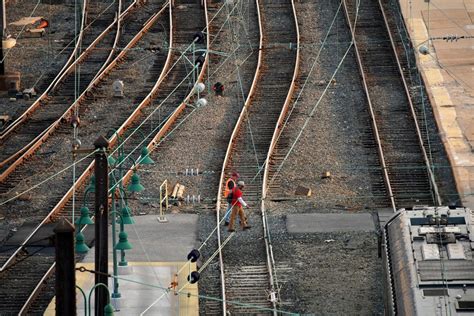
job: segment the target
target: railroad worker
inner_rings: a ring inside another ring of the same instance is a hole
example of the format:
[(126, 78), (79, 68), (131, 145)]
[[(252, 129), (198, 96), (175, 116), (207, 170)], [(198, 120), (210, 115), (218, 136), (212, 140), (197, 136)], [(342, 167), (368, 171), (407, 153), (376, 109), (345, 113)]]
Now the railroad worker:
[(215, 95), (219, 97), (223, 97), (224, 85), (222, 83), (218, 82), (217, 82), (213, 85), (212, 89), (215, 91)]
[(240, 176), (237, 172), (234, 171), (229, 179), (225, 182), (224, 196), (228, 202), (228, 206), (224, 215), (225, 221), (224, 225), (227, 226), (229, 225), (230, 218), (232, 210), (232, 195), (231, 193), (236, 185), (236, 183), (238, 180)]
[(237, 187), (234, 188), (232, 192), (232, 204), (233, 206), (230, 221), (228, 228), (228, 232), (234, 232), (234, 224), (237, 213), (239, 216), (241, 228), (244, 230), (251, 228), (248, 224), (242, 206), (248, 207), (248, 205), (242, 198), (243, 194), (242, 191), (245, 185), (244, 181), (237, 181)]

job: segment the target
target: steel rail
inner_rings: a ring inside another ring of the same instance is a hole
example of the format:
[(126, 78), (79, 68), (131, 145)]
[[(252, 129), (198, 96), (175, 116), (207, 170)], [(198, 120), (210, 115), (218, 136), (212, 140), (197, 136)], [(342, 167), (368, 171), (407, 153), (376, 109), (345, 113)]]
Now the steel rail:
[[(158, 80), (152, 90), (142, 103), (138, 106), (142, 109), (142, 105), (148, 105), (151, 101), (153, 95), (155, 94), (167, 75), (169, 67), (171, 66), (173, 38), (173, 30), (172, 7), (169, 2), (165, 5), (169, 5), (170, 29), (169, 35), (170, 41), (168, 55), (163, 69)], [(166, 136), (166, 133), (185, 108), (194, 92), (192, 90), (180, 105), (176, 111), (174, 111), (167, 121), (160, 129), (147, 146), (150, 152), (154, 150), (156, 145), (162, 138)], [(56, 263), (53, 263), (34, 290), (30, 297), (22, 310), (26, 312), (31, 303), (39, 294), (41, 287), (45, 280), (52, 276)], [(110, 142), (112, 146), (125, 131), (125, 122), (118, 131), (111, 138)], [(206, 58), (201, 70), (198, 80), (203, 80), (207, 66), (208, 60), (208, 54), (206, 54)], [(83, 180), (90, 175), (93, 169), (94, 163), (93, 161), (81, 176)], [(132, 177), (132, 171), (128, 170), (123, 179), (125, 183)], [(208, 23), (207, 4), (204, 2), (206, 23), (206, 30), (208, 30)], [(207, 46), (209, 49), (209, 36), (207, 36)], [(72, 189), (66, 195), (72, 196)], [(61, 208), (65, 206), (66, 202), (62, 204)], [(81, 185), (86, 182), (81, 181)], [(59, 203), (55, 208), (59, 208)], [(52, 212), (48, 215), (52, 217)], [(82, 230), (86, 229), (86, 225)], [(131, 124), (132, 120), (127, 126)]]
[[(39, 135), (36, 137), (27, 145), (19, 153), (20, 156), (0, 175), (0, 182), (2, 182), (20, 165), (29, 157), (35, 153), (38, 149), (61, 124), (61, 123), (69, 118), (73, 110), (80, 105), (80, 103), (89, 93), (112, 69), (116, 67), (121, 59), (128, 53), (129, 49), (136, 45), (136, 44), (146, 32), (139, 32), (114, 59), (88, 86), (74, 102), (64, 112), (62, 116), (55, 121)], [(124, 18), (131, 12), (127, 9), (124, 13)], [(161, 11), (156, 14), (160, 14), (166, 7), (166, 3)]]
[[(265, 205), (265, 201), (268, 191), (268, 181), (270, 170), (270, 160), (284, 126), (284, 121), (288, 111), (296, 86), (297, 77), (299, 73), (300, 59), (300, 35), (298, 23), (298, 19), (296, 10), (294, 0), (291, 0), (292, 9), (296, 32), (296, 54), (295, 67), (290, 87), (275, 128), (265, 162), (263, 178), (261, 204), (261, 211), (264, 233), (265, 246), (267, 254), (267, 265), (270, 276), (270, 281), (271, 293), (277, 293), (274, 282), (274, 275), (276, 275), (275, 268), (275, 262), (269, 233), (270, 229), (267, 225), (267, 221)], [(277, 301), (272, 301), (275, 316), (277, 315), (276, 306)]]
[[(0, 269), (0, 273), (4, 271), (21, 250), (25, 246), (44, 224), (48, 223), (52, 218), (64, 208), (66, 204), (73, 195), (74, 187), (79, 187), (85, 183), (93, 169), (93, 161), (79, 177), (76, 182), (50, 212), (43, 220), (27, 237), (10, 257), (3, 265)], [(112, 147), (117, 140), (117, 135), (120, 136), (124, 133), (126, 129), (139, 114), (141, 109), (150, 102), (147, 97), (135, 110), (127, 120), (122, 125), (118, 130), (117, 134), (114, 134), (110, 141)], [(154, 23), (168, 5), (168, 1), (161, 10), (155, 14), (153, 19), (150, 20), (134, 38), (132, 41), (138, 37), (142, 37), (145, 33)], [(155, 83), (154, 90), (149, 95), (157, 90), (158, 83), (162, 83), (164, 72), (168, 69), (165, 66), (156, 85)], [(123, 55), (129, 50), (123, 50), (116, 58), (117, 60), (123, 57)], [(169, 50), (167, 63), (169, 63), (169, 57), (171, 53), (171, 49)], [(108, 66), (112, 68), (112, 63)]]
[(434, 191), (435, 198), (438, 205), (442, 205), (442, 201), (434, 175), (427, 153), (426, 148), (425, 148), (421, 131), (419, 127), (414, 105), (413, 104), (406, 81), (398, 54), (396, 48), (393, 37), (390, 30), (387, 17), (385, 13), (384, 8), (380, 0), (378, 0), (379, 5), (390, 41), (393, 52), (397, 65), (406, 95), (408, 102), (410, 110), (415, 126), (420, 147), (422, 151), (423, 156), (429, 176), (432, 187)]
[[(102, 72), (104, 68), (106, 68), (109, 62), (112, 58), (114, 54), (116, 51), (118, 42), (120, 38), (121, 32), (121, 23), (122, 19), (116, 17), (114, 21), (114, 22), (117, 21), (117, 30), (115, 36), (114, 42), (111, 50), (106, 60), (103, 64), (102, 66), (93, 78), (92, 81), (94, 81)], [(122, 0), (118, 0), (118, 5), (117, 16), (121, 18)]]
[(229, 140), (226, 152), (221, 170), (221, 174), (219, 180), (219, 187), (216, 202), (217, 239), (219, 252), (220, 275), (221, 281), (221, 287), (222, 307), (223, 315), (227, 315), (225, 283), (225, 277), (223, 255), (222, 248), (221, 231), (219, 223), (220, 223), (221, 217), (220, 211), (221, 207), (223, 192), (223, 186), (225, 179), (225, 170), (230, 160), (235, 143), (243, 121), (247, 115), (248, 110), (251, 105), (251, 100), (256, 92), (256, 88), (260, 74), (262, 64), (263, 40), (263, 33), (262, 18), (259, 5), (259, 0), (255, 0), (256, 2), (257, 13), (259, 29), (259, 38), (258, 57), (256, 69), (252, 83), (247, 97), (241, 112)]
[(365, 94), (367, 99), (370, 115), (372, 125), (375, 136), (379, 158), (382, 168), (383, 176), (386, 188), (388, 192), (389, 197), (391, 206), (394, 212), (397, 210), (391, 185), (387, 167), (382, 147), (381, 142), (378, 125), (375, 118), (375, 114), (374, 109), (369, 92), (368, 87), (367, 81), (363, 67), (361, 57), (359, 51), (357, 42), (355, 38), (355, 28), (351, 22), (349, 12), (347, 7), (346, 0), (343, 0), (343, 5), (346, 18), (349, 28), (351, 32), (352, 41), (355, 49), (355, 53), (358, 65), (360, 75), (362, 79), (362, 83)]
[[(45, 99), (50, 91), (56, 86), (56, 82), (62, 79), (67, 72), (71, 70), (71, 63), (75, 56), (75, 54), (79, 47), (82, 41), (84, 26), (88, 0), (84, 0), (85, 5), (84, 6), (82, 14), (83, 18), (81, 24), (81, 30), (78, 37), (78, 40), (75, 47), (66, 63), (40, 97), (19, 117), (0, 132), (0, 140), (4, 139), (16, 126), (22, 122), (37, 108), (41, 105), (40, 102)], [(83, 60), (81, 59), (82, 53), (78, 60)], [(0, 167), (4, 164), (2, 163)]]
[[(40, 102), (46, 98), (48, 93), (55, 89), (55, 84), (53, 88), (49, 87), (22, 115), (4, 130), (4, 134), (0, 135), (0, 140), (1, 140), (8, 136), (30, 116), (31, 116), (36, 109), (41, 106)], [(76, 65), (82, 62), (89, 54), (92, 49), (104, 38), (117, 22), (117, 17), (113, 22), (96, 38), (74, 63), (70, 64), (66, 71), (65, 71), (57, 78), (59, 82), (66, 78)], [(49, 130), (56, 122), (54, 122), (26, 145), (8, 158), (0, 162), (0, 169), (19, 157)], [(123, 20), (129, 13), (129, 11), (137, 0), (135, 0), (126, 10), (121, 17)], [(110, 59), (114, 51), (112, 49), (110, 54), (104, 65), (98, 72), (99, 75), (103, 68)], [(7, 170), (0, 175), (0, 183), (4, 178)], [(88, 91), (91, 87), (90, 83), (86, 89)], [(70, 111), (71, 108), (67, 108), (66, 112)], [(83, 93), (79, 98), (83, 97)], [(96, 75), (94, 79), (98, 76)]]
[(22, 316), (27, 314), (28, 311), (32, 304), (39, 294), (41, 290), (43, 285), (46, 281), (52, 274), (54, 271), (56, 263), (54, 263), (47, 271), (43, 276), (34, 289), (30, 295), (25, 303), (20, 310), (18, 314)]

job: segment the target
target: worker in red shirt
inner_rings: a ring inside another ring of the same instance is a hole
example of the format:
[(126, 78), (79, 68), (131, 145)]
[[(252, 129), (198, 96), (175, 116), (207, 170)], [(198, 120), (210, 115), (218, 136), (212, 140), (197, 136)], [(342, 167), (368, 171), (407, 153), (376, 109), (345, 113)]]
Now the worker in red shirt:
[(244, 181), (238, 181), (237, 186), (233, 189), (232, 194), (232, 204), (233, 206), (230, 221), (228, 228), (228, 232), (234, 232), (234, 224), (236, 215), (238, 214), (240, 219), (240, 223), (243, 231), (252, 227), (247, 224), (247, 220), (242, 206), (248, 207), (248, 205), (242, 198), (243, 194), (242, 191), (245, 185)]

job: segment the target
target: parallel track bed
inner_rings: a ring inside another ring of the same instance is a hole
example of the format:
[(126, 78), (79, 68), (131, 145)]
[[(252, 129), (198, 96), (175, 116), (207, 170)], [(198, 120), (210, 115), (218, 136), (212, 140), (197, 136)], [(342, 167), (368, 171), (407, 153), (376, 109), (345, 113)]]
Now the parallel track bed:
[(440, 190), (440, 194), (445, 205), (452, 204), (459, 205), (459, 197), (454, 184), (455, 182), (452, 170), (448, 166), (450, 165), (443, 142), (441, 139), (432, 108), (420, 73), (416, 64), (415, 54), (417, 54), (416, 47), (413, 47), (401, 13), (400, 4), (394, 0), (380, 2), (387, 18), (387, 23), (395, 45), (399, 61), (403, 70), (404, 77), (407, 83), (416, 114), (425, 148), (429, 149), (429, 155), (434, 173)]
[[(92, 49), (87, 57), (79, 66), (63, 79), (53, 91), (51, 91), (46, 99), (40, 102), (40, 107), (33, 111), (23, 123), (17, 126), (14, 130), (1, 140), (0, 162), (3, 162), (18, 152), (26, 146), (39, 135), (55, 121), (61, 117), (65, 111), (86, 88), (101, 68), (108, 57), (116, 35), (116, 27), (110, 29), (107, 35)], [(100, 5), (97, 15), (89, 13), (88, 16), (92, 23), (87, 30), (82, 43), (82, 47), (88, 47), (113, 21), (116, 15), (117, 9), (117, 5), (109, 6), (109, 3), (105, 3), (103, 9)], [(0, 172), (4, 172), (6, 168), (10, 166), (10, 163), (6, 163), (1, 166)], [(75, 83), (76, 76), (79, 76), (79, 85)], [(101, 11), (107, 7), (109, 8), (104, 12)]]
[[(177, 65), (164, 78), (160, 87), (158, 95), (154, 97), (153, 102), (154, 106), (148, 106), (142, 112), (141, 119), (130, 126), (128, 130), (132, 131), (138, 128), (141, 132), (130, 135), (126, 133), (124, 137), (128, 139), (124, 147), (127, 154), (132, 150), (131, 157), (136, 160), (140, 154), (140, 148), (151, 142), (156, 133), (156, 129), (161, 127), (166, 122), (167, 118), (177, 107), (184, 99), (192, 87), (192, 77), (189, 77), (187, 84), (183, 84), (173, 93), (171, 97), (167, 98), (168, 94), (186, 77), (190, 69), (189, 63), (182, 58)], [(179, 47), (183, 49), (188, 46), (196, 32), (203, 29), (205, 24), (202, 14), (202, 8), (197, 4), (189, 5), (178, 14), (173, 12), (173, 24), (178, 26), (174, 26), (173, 38), (178, 38), (173, 44), (174, 47)], [(54, 274), (47, 278), (46, 286), (50, 289), (45, 291), (38, 297), (37, 301), (48, 302), (53, 294)], [(72, 216), (72, 201), (69, 201), (64, 209), (54, 217), (57, 218), (64, 216), (68, 217)], [(160, 112), (156, 112), (142, 125), (139, 123), (146, 117), (156, 108), (155, 106), (161, 103), (166, 97), (167, 99), (161, 107)], [(176, 52), (172, 55), (171, 64), (178, 60), (180, 53)], [(155, 62), (154, 68), (162, 65), (164, 58), (158, 58)], [(82, 196), (84, 190), (84, 186), (78, 190), (78, 196)], [(89, 234), (85, 234), (89, 244), (92, 240), (92, 236), (88, 238)], [(184, 21), (191, 21), (195, 22), (185, 24)], [(196, 48), (204, 47), (201, 43)], [(33, 306), (40, 305), (34, 301)], [(187, 57), (192, 58), (188, 52)], [(80, 200), (75, 203), (83, 203)], [(155, 82), (152, 80), (147, 80), (149, 82)], [(177, 37), (174, 35), (181, 35)]]
[[(360, 59), (360, 63), (367, 85), (367, 92), (373, 108), (381, 145), (387, 168), (387, 172), (396, 207), (407, 207), (417, 204), (433, 205), (436, 201), (433, 195), (432, 188), (418, 137), (414, 119), (411, 114), (407, 97), (405, 92), (391, 44), (379, 6), (378, 1), (361, 1), (355, 28), (355, 37)], [(349, 0), (344, 2), (350, 25), (353, 30), (357, 2)], [(381, 192), (386, 188), (380, 187)]]
[[(252, 207), (245, 212), (252, 228), (248, 231), (241, 231), (236, 220), (236, 234), (222, 251), (225, 274), (225, 290), (228, 310), (233, 314), (254, 313), (269, 313), (254, 307), (273, 308), (273, 304), (269, 301), (270, 281), (265, 245), (263, 238), (263, 226), (262, 219), (258, 211), (262, 192), (262, 170), (259, 171), (267, 156), (273, 134), (285, 100), (288, 94), (294, 72), (296, 51), (289, 49), (291, 43), (296, 43), (296, 34), (291, 1), (260, 1), (260, 6), (263, 31), (263, 41), (262, 64), (258, 81), (254, 95), (251, 99), (248, 111), (243, 120), (230, 157), (230, 162), (225, 168), (225, 174), (229, 174), (234, 170), (238, 171), (247, 185), (244, 191), (244, 198)], [(254, 306), (247, 306), (229, 303), (229, 301), (236, 301), (243, 304), (250, 304)], [(226, 203), (222, 203), (220, 213), (225, 214)], [(252, 243), (251, 247), (240, 246), (248, 242)], [(226, 238), (229, 234), (224, 230), (222, 239)], [(241, 249), (238, 254), (234, 249)]]
[[(20, 308), (38, 282), (54, 261), (54, 248), (47, 248), (32, 256), (27, 256), (35, 250), (27, 246), (28, 254), (23, 251), (17, 254), (14, 262), (25, 260), (6, 269), (0, 276), (4, 285), (0, 294), (2, 301), (10, 302), (9, 306), (2, 307), (2, 311), (16, 313)], [(38, 203), (30, 203), (36, 205), (37, 209), (30, 209), (30, 220), (21, 227), (18, 232), (2, 246), (3, 250), (1, 258), (1, 264), (5, 263), (9, 256), (17, 248), (13, 246), (21, 244), (26, 237), (41, 221), (49, 212), (71, 185), (72, 179), (69, 174), (58, 179), (56, 185), (50, 188), (49, 194), (39, 193), (43, 195), (42, 207), (38, 207)], [(28, 163), (22, 166), (15, 172), (20, 179), (26, 177), (32, 166), (37, 170), (41, 168), (47, 168), (48, 164), (57, 166), (62, 165), (69, 165), (71, 161), (63, 158), (69, 156), (69, 148), (62, 148), (63, 155), (59, 154), (45, 160), (40, 154), (31, 161), (32, 165)], [(131, 100), (146, 96), (159, 76), (166, 57), (165, 52), (161, 52), (155, 59), (154, 65), (148, 73), (148, 83), (129, 93)], [(50, 236), (56, 219), (60, 216), (72, 217), (72, 204), (70, 200), (65, 208), (57, 215), (50, 218), (47, 222), (54, 222), (45, 225), (34, 235), (28, 245), (45, 236)], [(65, 147), (63, 134), (72, 135), (72, 128), (67, 123), (54, 134), (42, 150)], [(151, 13), (141, 14), (128, 26), (129, 36), (137, 33), (152, 14), (157, 11), (161, 6), (153, 3)], [(115, 104), (114, 109), (117, 114), (114, 120), (119, 127), (132, 110), (129, 103), (121, 100), (120, 107)], [(110, 109), (94, 106), (92, 102), (87, 108), (83, 107), (81, 113), (84, 118), (99, 117), (110, 113)], [(89, 132), (91, 137), (97, 137), (98, 133), (104, 133), (103, 128), (90, 123), (80, 129), (79, 138)], [(6, 206), (11, 214), (18, 216), (26, 210), (16, 201)], [(163, 31), (162, 26), (158, 23), (151, 27), (150, 36), (155, 37)], [(87, 160), (77, 165), (77, 175), (84, 171), (90, 161)], [(76, 203), (76, 207), (82, 205), (82, 190), (78, 187)], [(168, 17), (167, 10), (162, 16), (162, 24), (167, 25)], [(24, 275), (25, 282), (17, 282), (17, 275)], [(123, 71), (127, 71), (128, 65), (133, 59), (124, 63)], [(39, 262), (45, 262), (50, 264), (39, 265), (41, 268), (30, 268), (37, 266)], [(101, 102), (100, 99), (94, 103)]]

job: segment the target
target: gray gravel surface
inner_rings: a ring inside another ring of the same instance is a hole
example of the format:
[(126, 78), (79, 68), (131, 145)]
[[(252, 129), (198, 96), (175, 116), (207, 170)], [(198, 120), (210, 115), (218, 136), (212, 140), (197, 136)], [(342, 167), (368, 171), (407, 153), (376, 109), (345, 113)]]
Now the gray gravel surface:
[(276, 269), (279, 283), (281, 287), (281, 309), (304, 314), (325, 315), (383, 315), (381, 268), (377, 254), (377, 237), (372, 233), (357, 232), (357, 234), (351, 233), (305, 234), (288, 234), (285, 229), (285, 216), (272, 216), (270, 222), (272, 229), (272, 239), (274, 254), (277, 261)]
[[(253, 53), (249, 44), (258, 45), (258, 36), (253, 6), (250, 16), (243, 12), (244, 24), (239, 23), (239, 16), (232, 17), (231, 22), (237, 31), (234, 38), (227, 23), (218, 35), (217, 33), (226, 17), (222, 11), (213, 18), (222, 4), (214, 4), (210, 11), (212, 41), (211, 50), (227, 53), (232, 52), (233, 40), (239, 41), (242, 45), (236, 52), (237, 63), (241, 66), (237, 73), (234, 58), (226, 59), (225, 56), (211, 55), (210, 62), (210, 83), (221, 82), (225, 85), (224, 97), (220, 98), (206, 92), (205, 96), (209, 105), (196, 110), (186, 119), (182, 119), (179, 126), (151, 155), (156, 165), (146, 167), (147, 171), (141, 172), (141, 180), (148, 189), (141, 195), (142, 202), (132, 202), (131, 207), (135, 213), (145, 213), (156, 212), (158, 208), (159, 184), (168, 179), (171, 188), (178, 182), (186, 186), (185, 196), (200, 195), (203, 203), (199, 205), (182, 204), (171, 207), (171, 212), (191, 212), (200, 214), (199, 223), (199, 241), (204, 242), (216, 226), (215, 201), (219, 183), (219, 178), (229, 139), (243, 104), (242, 89), (246, 95), (252, 82), (258, 56)], [(203, 273), (199, 285), (199, 293), (204, 296), (221, 297), (218, 261), (216, 257)], [(220, 304), (212, 300), (200, 299), (200, 310), (202, 315), (220, 312)], [(207, 261), (216, 249), (217, 242), (215, 232), (202, 250), (202, 262)], [(199, 170), (204, 173), (198, 176), (183, 176), (186, 169)], [(189, 108), (183, 116), (187, 116), (193, 110)]]
[[(135, 108), (138, 103), (136, 98), (146, 96), (161, 72), (149, 72), (155, 65), (155, 60), (159, 58), (163, 59), (167, 52), (163, 51), (152, 55), (148, 50), (135, 49), (130, 51), (127, 60), (120, 65), (116, 70), (111, 72), (108, 77), (99, 88), (101, 97), (81, 107), (81, 126), (78, 131), (78, 137), (82, 142), (83, 148), (91, 148), (97, 136), (101, 134), (105, 135), (110, 127), (118, 128)], [(4, 198), (11, 197), (25, 190), (55, 174), (72, 163), (71, 147), (72, 149), (73, 132), (71, 126), (63, 126), (54, 134), (47, 141), (32, 158), (30, 162), (19, 167), (24, 176), (19, 184), (8, 193)], [(63, 172), (55, 178), (24, 195), (19, 199), (0, 207), (0, 214), (7, 216), (5, 224), (21, 225), (25, 220), (36, 222), (42, 219), (46, 212), (50, 212), (53, 201), (58, 201), (72, 183), (72, 172), (70, 168), (67, 172)], [(162, 25), (155, 24), (149, 33), (144, 36), (138, 47), (149, 47), (151, 43), (163, 43), (168, 36), (160, 30)], [(120, 99), (112, 97), (112, 83), (117, 79), (123, 80), (125, 85), (125, 97)], [(151, 13), (143, 10), (134, 17), (134, 22), (145, 21)], [(147, 5), (151, 8), (161, 7), (161, 1), (156, 1)], [(20, 207), (22, 212), (10, 212), (14, 207)], [(135, 34), (128, 34), (124, 37), (130, 39)]]
[[(375, 200), (371, 182), (381, 175), (369, 169), (377, 163), (376, 154), (370, 146), (372, 136), (369, 117), (356, 63), (353, 52), (349, 54), (318, 105), (318, 101), (349, 44), (350, 36), (341, 11), (322, 51), (315, 68), (304, 88), (280, 140), (277, 155), (285, 156), (316, 104), (315, 112), (286, 162), (281, 166), (281, 172), (277, 175), (270, 191), (272, 201), (267, 203), (278, 280), (281, 287), (281, 308), (293, 312), (323, 315), (370, 315), (383, 313), (381, 261), (377, 256), (377, 237), (375, 233), (357, 233), (299, 234), (291, 235), (286, 232), (285, 215), (293, 213), (334, 212), (340, 213), (361, 211), (376, 206), (381, 200)], [(303, 84), (316, 57), (338, 7), (338, 2), (322, 1), (298, 1), (296, 5), (303, 47), (300, 77), (296, 95), (300, 94)], [(299, 185), (312, 189), (311, 197), (295, 196), (295, 190)], [(331, 173), (331, 179), (322, 179), (322, 174), (327, 171)], [(277, 159), (274, 163), (277, 168), (282, 159)]]
[[(68, 48), (64, 49), (74, 37), (74, 6), (62, 4), (50, 4), (46, 1), (38, 5), (32, 16), (40, 16), (50, 21), (50, 27), (46, 29), (46, 35), (39, 38), (32, 38), (27, 36), (25, 32), (20, 33), (22, 28), (14, 26), (8, 26), (7, 31), (14, 38), (18, 38), (16, 46), (9, 50), (4, 52), (5, 56), (6, 72), (16, 71), (21, 73), (21, 89), (35, 87), (40, 91), (43, 91), (63, 66), (72, 51), (73, 45)], [(35, 8), (37, 1), (16, 1), (7, 7), (7, 24), (29, 16)], [(8, 114), (14, 119), (25, 110), (34, 100), (25, 101), (21, 99), (14, 102), (10, 102), (5, 95), (0, 99), (0, 114)]]

